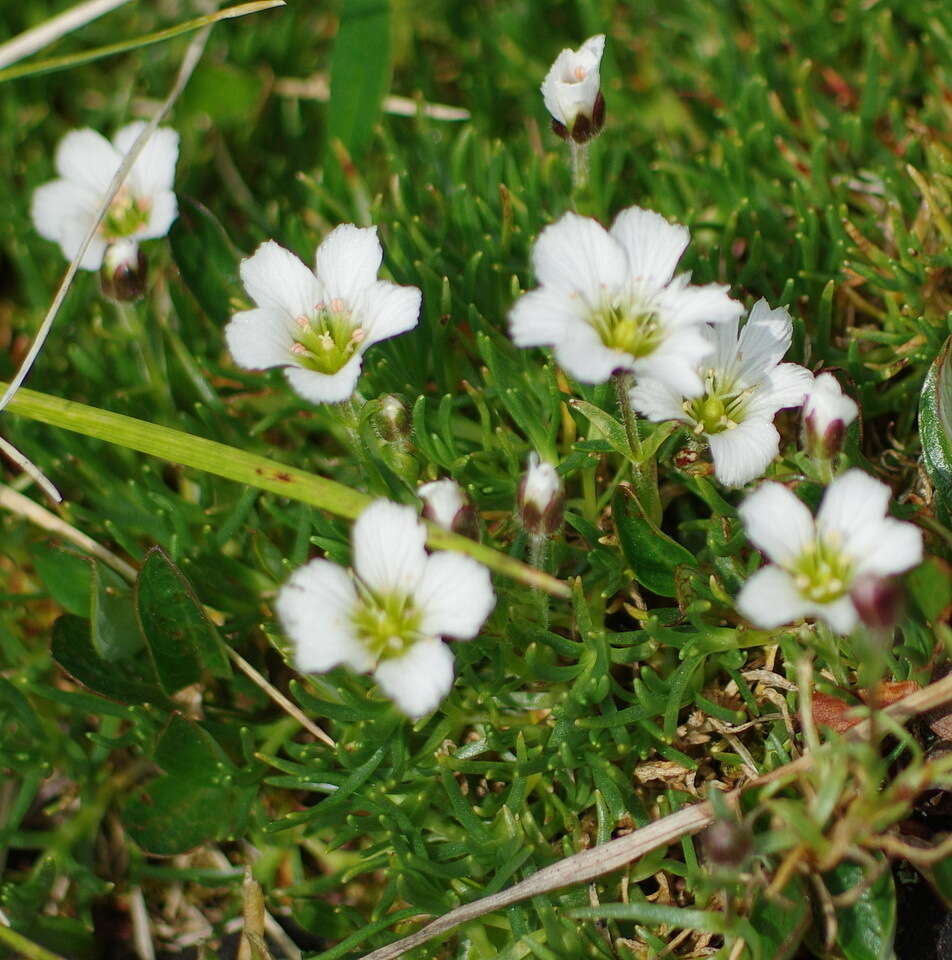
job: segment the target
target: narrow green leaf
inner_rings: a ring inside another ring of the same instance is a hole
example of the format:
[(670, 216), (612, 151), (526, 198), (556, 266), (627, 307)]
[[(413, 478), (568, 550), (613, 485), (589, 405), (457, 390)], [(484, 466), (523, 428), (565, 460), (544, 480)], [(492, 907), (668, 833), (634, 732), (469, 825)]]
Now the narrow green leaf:
[(929, 370), (920, 394), (919, 425), (924, 465), (933, 485), (942, 518), (947, 520), (952, 512), (952, 335), (946, 341)]
[(664, 533), (649, 519), (629, 484), (620, 484), (612, 500), (612, 513), (619, 539), (626, 558), (633, 568), (635, 577), (638, 582), (660, 596), (676, 598), (675, 571), (679, 565), (693, 564), (695, 558), (689, 551)]
[(388, 0), (345, 0), (333, 51), (330, 72), (330, 102), (328, 112), (328, 132), (330, 140), (339, 139), (353, 159), (359, 155), (369, 140), (372, 129), (380, 114), (382, 102), (389, 88), (391, 66), (390, 55), (390, 13)]
[(173, 688), (168, 685), (179, 682), (179, 677), (197, 675), (199, 668), (209, 669), (215, 676), (226, 677), (231, 675), (229, 659), (216, 629), (207, 618), (188, 581), (161, 547), (156, 546), (149, 551), (140, 571), (136, 586), (136, 607), (142, 632), (157, 668), (160, 680), (167, 691), (171, 692), (194, 681), (189, 679)]
[(627, 903), (611, 903), (592, 908), (581, 908), (568, 911), (570, 916), (580, 919), (606, 919), (629, 920), (653, 926), (664, 924), (677, 929), (693, 929), (715, 934), (722, 934), (728, 931), (728, 920), (722, 913), (670, 906), (643, 901)]
[(616, 419), (597, 406), (580, 399), (573, 399), (570, 403), (571, 407), (579, 412), (594, 425), (614, 450), (630, 461), (634, 462), (633, 452), (623, 425)]

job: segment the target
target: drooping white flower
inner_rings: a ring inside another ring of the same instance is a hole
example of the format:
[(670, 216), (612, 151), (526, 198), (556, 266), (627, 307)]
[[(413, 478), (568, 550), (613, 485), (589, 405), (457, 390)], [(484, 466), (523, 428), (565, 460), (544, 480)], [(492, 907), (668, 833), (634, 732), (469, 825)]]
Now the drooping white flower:
[[(72, 260), (95, 219), (95, 215), (119, 166), (145, 125), (140, 121), (119, 129), (112, 143), (90, 128), (72, 131), (64, 136), (56, 150), (55, 167), (60, 177), (37, 188), (33, 194), (31, 216), (40, 236), (59, 244), (65, 257)], [(80, 263), (82, 269), (99, 270), (108, 245), (124, 241), (137, 242), (166, 235), (177, 215), (177, 203), (173, 188), (179, 141), (178, 133), (170, 128), (158, 128), (146, 143), (113, 201)]]
[(417, 493), (424, 503), (423, 516), (447, 530), (456, 531), (461, 512), (467, 509), (467, 502), (464, 492), (457, 482), (449, 478), (424, 483), (417, 488)]
[(468, 557), (447, 551), (428, 554), (425, 549), (426, 530), (412, 508), (379, 499), (358, 517), (352, 531), (353, 571), (319, 558), (296, 570), (279, 593), (275, 607), (284, 629), (294, 644), (296, 666), (303, 672), (324, 672), (342, 664), (358, 672), (371, 671), (382, 689), (405, 714), (415, 719), (433, 710), (448, 692), (453, 683), (453, 654), (440, 637), (468, 640), (476, 636), (496, 602), (487, 569)]
[(816, 376), (812, 388), (805, 398), (803, 407), (804, 447), (809, 456), (829, 460), (839, 451), (847, 427), (858, 415), (858, 406), (853, 399), (843, 394), (840, 384), (832, 374), (822, 373)]
[(600, 91), (600, 66), (605, 44), (605, 35), (597, 35), (590, 38), (576, 51), (566, 48), (557, 57), (541, 85), (545, 105), (552, 117), (554, 131), (564, 139), (570, 138), (580, 143), (586, 142), (600, 131), (604, 121), (604, 100)]
[(518, 505), (523, 526), (529, 534), (546, 537), (557, 531), (562, 522), (564, 501), (563, 483), (555, 467), (551, 464), (540, 459), (537, 453), (533, 452), (529, 455), (527, 469), (521, 480), (518, 493)]
[(712, 348), (698, 369), (704, 388), (701, 396), (687, 397), (649, 375), (641, 378), (630, 394), (632, 406), (652, 421), (676, 420), (686, 423), (709, 443), (717, 479), (726, 486), (740, 486), (760, 476), (778, 452), (780, 437), (772, 422), (779, 409), (799, 405), (812, 382), (812, 375), (800, 365), (780, 362), (792, 340), (792, 322), (785, 308), (771, 309), (763, 298), (754, 305), (741, 332), (735, 319), (699, 330)]
[(273, 241), (267, 241), (240, 264), (241, 280), (257, 308), (235, 314), (225, 330), (231, 356), (241, 366), (252, 370), (281, 366), (294, 391), (315, 404), (346, 401), (353, 393), (361, 371), (362, 357), (368, 346), (414, 328), (418, 321), (421, 303), (421, 290), (376, 279), (384, 255), (374, 227), (362, 228), (347, 223), (333, 229), (318, 246), (314, 273), (295, 256)]
[(868, 573), (883, 577), (904, 572), (920, 562), (922, 555), (922, 536), (917, 526), (888, 517), (890, 488), (855, 468), (838, 477), (827, 489), (816, 518), (792, 492), (778, 483), (766, 483), (747, 498), (739, 510), (750, 540), (774, 562), (756, 572), (744, 585), (737, 599), (738, 610), (751, 622), (768, 629), (808, 617), (822, 618), (839, 634), (849, 634), (860, 620), (850, 592), (857, 579)]
[(533, 266), (540, 286), (519, 298), (510, 314), (510, 332), (517, 346), (552, 346), (557, 362), (571, 375), (585, 383), (604, 383), (617, 371), (628, 371), (660, 381), (687, 398), (701, 395), (704, 386), (697, 370), (712, 347), (702, 331), (704, 322), (716, 323), (738, 319), (744, 308), (728, 296), (727, 287), (714, 284), (691, 286), (688, 275), (673, 276), (677, 265), (689, 241), (689, 231), (651, 211), (632, 206), (618, 214), (609, 232), (594, 220), (570, 212), (542, 231), (533, 248)]

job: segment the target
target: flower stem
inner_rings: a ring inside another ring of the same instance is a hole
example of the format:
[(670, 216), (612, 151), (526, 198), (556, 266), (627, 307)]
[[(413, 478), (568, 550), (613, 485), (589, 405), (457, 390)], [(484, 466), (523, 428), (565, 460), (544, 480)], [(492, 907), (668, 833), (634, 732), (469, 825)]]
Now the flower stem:
[(631, 451), (632, 481), (642, 506), (653, 523), (660, 523), (662, 511), (657, 481), (657, 466), (653, 457), (646, 460), (638, 429), (637, 416), (630, 400), (630, 392), (635, 380), (631, 374), (622, 372), (614, 375), (613, 380), (626, 435)]
[(637, 416), (631, 404), (630, 393), (634, 378), (630, 373), (617, 373), (612, 376), (627, 438), (630, 445), (635, 463), (640, 466), (643, 456), (642, 447), (637, 426)]
[[(549, 538), (543, 534), (531, 534), (529, 538), (529, 565), (544, 572), (548, 554)], [(549, 609), (548, 596), (542, 591), (537, 588), (533, 588), (533, 593), (537, 600), (540, 612), (540, 621), (543, 629), (547, 629), (549, 622)]]
[(588, 160), (588, 144), (579, 144), (570, 139), (569, 143), (571, 152), (573, 185), (573, 191), (577, 191), (583, 189), (587, 186), (588, 180), (589, 165)]

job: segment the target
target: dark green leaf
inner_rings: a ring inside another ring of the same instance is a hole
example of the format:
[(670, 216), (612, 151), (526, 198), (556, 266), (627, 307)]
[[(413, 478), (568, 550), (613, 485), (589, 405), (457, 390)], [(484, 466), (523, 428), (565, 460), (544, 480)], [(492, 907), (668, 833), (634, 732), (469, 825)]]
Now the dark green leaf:
[(142, 641), (137, 628), (132, 593), (124, 582), (110, 570), (90, 560), (91, 572), (89, 606), (92, 645), (100, 657), (111, 662), (129, 658), (141, 649)]
[(234, 781), (236, 769), (211, 736), (196, 724), (176, 714), (160, 739), (155, 751), (155, 761), (164, 773), (134, 793), (126, 804), (123, 816), (125, 826), (135, 841), (148, 852), (159, 855), (170, 855), (187, 851), (202, 843), (227, 838), (245, 817), (255, 793), (254, 788), (241, 788)]
[(184, 576), (160, 547), (153, 547), (146, 556), (136, 584), (136, 607), (140, 626), (163, 689), (170, 694), (199, 680), (203, 666), (219, 676), (228, 676), (230, 672), (229, 661), (217, 632), (207, 618)]
[(36, 572), (52, 598), (67, 611), (78, 616), (87, 616), (89, 612), (91, 567), (93, 563), (91, 558), (73, 551), (43, 543), (37, 543), (30, 546), (30, 552)]
[(906, 583), (912, 597), (919, 609), (928, 621), (934, 623), (943, 620), (952, 602), (952, 571), (945, 562), (937, 558), (929, 558), (906, 577)]
[(756, 900), (749, 917), (751, 931), (756, 937), (756, 942), (748, 941), (754, 955), (753, 960), (786, 960), (796, 952), (806, 932), (811, 920), (810, 899), (800, 880), (795, 878), (782, 891), (783, 903), (761, 896)]
[(695, 558), (688, 550), (666, 535), (648, 518), (630, 486), (622, 483), (618, 488), (613, 498), (612, 512), (618, 536), (627, 560), (633, 567), (635, 579), (641, 584), (660, 596), (673, 597), (677, 595), (675, 584), (675, 570), (680, 565), (693, 564)]
[(54, 625), (51, 652), (53, 658), (69, 675), (92, 691), (114, 700), (125, 703), (155, 702), (164, 700), (163, 693), (145, 668), (149, 665), (140, 658), (123, 661), (109, 661), (101, 657), (93, 646), (89, 621), (67, 613), (59, 618)]
[[(892, 956), (896, 924), (896, 893), (892, 874), (887, 866), (877, 878), (874, 883), (862, 891), (855, 903), (837, 911), (837, 942), (846, 960), (886, 960)], [(866, 869), (858, 864), (844, 862), (823, 877), (829, 889), (834, 896), (856, 888), (864, 882)]]
[(919, 425), (924, 464), (934, 487), (936, 499), (940, 507), (940, 515), (947, 519), (952, 511), (952, 337), (949, 337), (930, 368), (922, 387), (919, 410)]
[(380, 114), (382, 101), (389, 88), (391, 67), (390, 54), (390, 14), (388, 0), (345, 0), (333, 51), (330, 72), (331, 96), (328, 113), (328, 134), (331, 139), (339, 139), (352, 157), (356, 158), (367, 143), (374, 125)]

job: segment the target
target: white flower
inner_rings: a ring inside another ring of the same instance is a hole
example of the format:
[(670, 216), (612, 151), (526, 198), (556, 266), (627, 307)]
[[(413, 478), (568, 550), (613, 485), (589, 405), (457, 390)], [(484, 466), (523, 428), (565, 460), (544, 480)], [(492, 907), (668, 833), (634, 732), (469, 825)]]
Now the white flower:
[(545, 106), (553, 118), (553, 129), (564, 138), (570, 136), (578, 142), (585, 142), (600, 131), (604, 118), (604, 101), (600, 92), (600, 65), (605, 43), (605, 35), (597, 35), (590, 38), (576, 51), (567, 48), (562, 50), (551, 67), (541, 86)]
[(361, 228), (345, 223), (330, 232), (317, 249), (315, 272), (307, 268), (297, 257), (271, 240), (264, 243), (240, 265), (241, 280), (257, 308), (235, 314), (226, 329), (227, 344), (235, 362), (246, 368), (259, 369), (282, 366), (293, 389), (313, 403), (342, 402), (353, 394), (361, 369), (362, 357), (368, 346), (416, 327), (421, 304), (421, 291), (413, 286), (401, 286), (376, 279), (383, 255), (375, 227)]
[(467, 505), (463, 490), (453, 479), (447, 478), (426, 483), (418, 487), (417, 493), (424, 503), (423, 516), (447, 530), (454, 530), (459, 514)]
[(609, 232), (594, 220), (570, 212), (542, 231), (533, 248), (533, 267), (541, 286), (518, 299), (510, 314), (510, 332), (516, 344), (525, 347), (552, 345), (557, 362), (574, 377), (585, 383), (604, 383), (616, 371), (628, 371), (657, 380), (689, 398), (701, 394), (704, 386), (697, 372), (701, 360), (712, 348), (702, 332), (703, 323), (730, 321), (740, 316), (744, 307), (729, 298), (726, 287), (718, 285), (689, 286), (689, 275), (672, 276), (689, 240), (688, 230), (650, 211), (631, 206), (617, 216)]
[(856, 579), (867, 574), (887, 576), (904, 572), (920, 562), (922, 555), (922, 534), (916, 526), (887, 516), (890, 488), (855, 468), (836, 479), (827, 489), (816, 518), (790, 490), (776, 483), (765, 483), (745, 500), (739, 511), (751, 541), (773, 561), (748, 580), (737, 598), (738, 611), (758, 626), (769, 629), (807, 617), (817, 617), (826, 621), (838, 634), (849, 634), (860, 619), (849, 593)]
[(792, 340), (792, 322), (785, 308), (771, 309), (763, 298), (755, 304), (743, 329), (738, 333), (737, 319), (700, 329), (712, 349), (698, 371), (705, 387), (702, 395), (690, 399), (649, 376), (641, 378), (630, 394), (632, 405), (651, 421), (676, 420), (689, 424), (697, 435), (703, 435), (710, 447), (717, 479), (726, 486), (740, 486), (760, 476), (779, 451), (779, 435), (772, 422), (779, 409), (799, 405), (811, 384), (813, 375), (799, 365), (781, 362)]
[(463, 641), (475, 637), (496, 602), (487, 570), (469, 557), (449, 552), (426, 553), (426, 531), (412, 508), (379, 499), (359, 516), (352, 531), (353, 572), (328, 561), (317, 558), (295, 572), (279, 593), (275, 607), (284, 629), (294, 644), (296, 665), (303, 672), (325, 672), (340, 664), (359, 672), (372, 671), (382, 689), (406, 715), (416, 719), (436, 708), (453, 683), (453, 654), (440, 638), (447, 635)]
[(858, 407), (853, 399), (843, 394), (839, 383), (832, 374), (823, 373), (816, 376), (812, 389), (808, 393), (803, 403), (804, 447), (809, 455), (823, 459), (830, 459), (839, 451), (846, 428), (858, 415)]
[(547, 536), (557, 531), (562, 522), (564, 498), (562, 481), (553, 465), (540, 460), (539, 455), (533, 452), (529, 454), (527, 472), (523, 475), (518, 492), (518, 502), (523, 525), (530, 534)]
[[(95, 215), (123, 158), (146, 124), (137, 122), (119, 129), (111, 144), (97, 132), (89, 128), (72, 131), (64, 136), (56, 149), (55, 166), (60, 177), (37, 188), (33, 195), (31, 212), (35, 227), (40, 235), (59, 244), (65, 257), (72, 261), (95, 219)], [(177, 215), (177, 203), (173, 188), (179, 141), (178, 133), (170, 128), (158, 128), (146, 143), (114, 199), (80, 263), (82, 269), (99, 270), (108, 244), (117, 241), (139, 241), (166, 235)]]

